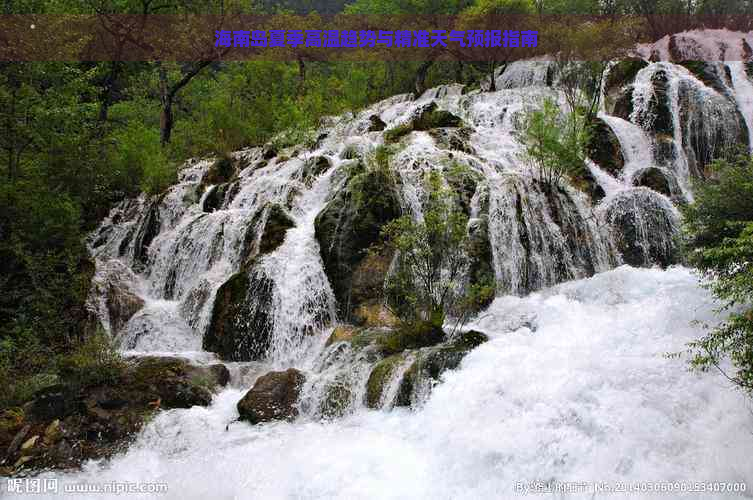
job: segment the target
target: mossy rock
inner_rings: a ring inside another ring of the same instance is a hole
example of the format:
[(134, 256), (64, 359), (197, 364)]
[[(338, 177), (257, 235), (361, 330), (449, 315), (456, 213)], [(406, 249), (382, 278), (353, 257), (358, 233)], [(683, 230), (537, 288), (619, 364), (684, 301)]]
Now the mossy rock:
[(229, 155), (222, 155), (211, 165), (202, 178), (201, 183), (203, 185), (214, 185), (226, 183), (232, 180), (237, 173), (237, 161)]
[(625, 59), (619, 61), (610, 69), (605, 82), (605, 87), (608, 91), (621, 88), (633, 82), (638, 72), (649, 65), (644, 59)]
[(655, 191), (668, 196), (672, 196), (672, 184), (664, 171), (656, 167), (648, 167), (637, 173), (633, 181), (634, 186), (640, 186), (647, 187)]
[(368, 132), (381, 131), (385, 129), (386, 125), (384, 121), (377, 115), (370, 115), (369, 120), (370, 124), (367, 130)]
[(407, 349), (415, 349), (423, 347), (432, 346), (442, 342), (445, 338), (445, 334), (442, 329), (427, 321), (417, 321), (410, 323), (401, 323), (398, 328), (377, 340), (382, 354), (388, 355), (399, 353)]
[(601, 118), (595, 118), (591, 123), (589, 139), (586, 149), (588, 156), (601, 168), (616, 177), (620, 175), (624, 167), (624, 159), (618, 139), (610, 127)]
[(242, 271), (236, 274), (220, 287), (216, 295), (209, 326), (203, 338), (203, 349), (218, 354), (222, 359), (236, 361), (249, 361), (263, 358), (270, 343), (273, 324), (271, 316), (273, 295), (273, 281), (256, 268), (257, 263), (253, 263), (247, 271)]
[(399, 124), (392, 128), (385, 131), (384, 136), (385, 141), (389, 143), (398, 141), (400, 139), (413, 131), (413, 125), (410, 121), (409, 123)]
[(463, 152), (469, 154), (475, 154), (475, 149), (471, 145), (470, 140), (472, 129), (467, 127), (459, 128), (436, 128), (428, 131), (430, 135), (435, 141), (439, 147), (450, 150)]
[(367, 382), (366, 403), (368, 407), (374, 409), (379, 408), (379, 406), (385, 386), (389, 381), (395, 368), (403, 361), (403, 356), (396, 354), (380, 361), (373, 367)]
[[(325, 271), (337, 299), (340, 318), (347, 321), (351, 319), (352, 311), (360, 302), (376, 298), (382, 293), (382, 289), (373, 284), (384, 279), (385, 265), (369, 268), (368, 251), (370, 247), (381, 242), (381, 229), (387, 223), (400, 216), (401, 210), (392, 177), (382, 168), (367, 168), (360, 163), (351, 167), (346, 188), (337, 193), (315, 219), (315, 231)], [(377, 268), (382, 269), (378, 276), (364, 276), (365, 271), (374, 272)]]
[(352, 403), (354, 395), (349, 384), (343, 381), (334, 381), (325, 388), (325, 394), (320, 404), (319, 409), (320, 414), (328, 418), (333, 418), (340, 417), (346, 414)]
[(333, 344), (339, 342), (351, 342), (358, 331), (357, 327), (349, 325), (339, 325), (335, 327), (332, 333), (326, 342), (325, 347)]
[(293, 420), (298, 414), (296, 404), (300, 395), (300, 391), (305, 381), (305, 376), (298, 370), (291, 368), (281, 372), (270, 372), (258, 379), (252, 388), (237, 404), (240, 420), (244, 420), (254, 424), (278, 420)]
[(259, 245), (259, 254), (261, 255), (273, 252), (283, 243), (287, 230), (291, 228), (295, 227), (295, 223), (291, 217), (287, 214), (284, 208), (277, 204), (274, 204), (269, 207), (269, 211), (267, 219)]
[(428, 379), (438, 381), (443, 373), (457, 368), (468, 353), (480, 345), (488, 341), (488, 337), (483, 333), (475, 331), (469, 331), (460, 334), (457, 338), (447, 343), (419, 354), (416, 359), (403, 376), (396, 400), (396, 406), (410, 406), (419, 383), (419, 378)]
[(413, 126), (413, 130), (420, 131), (424, 131), (436, 128), (445, 127), (460, 127), (464, 124), (460, 118), (448, 111), (444, 110), (439, 110), (435, 102), (433, 102), (419, 109), (412, 121)]

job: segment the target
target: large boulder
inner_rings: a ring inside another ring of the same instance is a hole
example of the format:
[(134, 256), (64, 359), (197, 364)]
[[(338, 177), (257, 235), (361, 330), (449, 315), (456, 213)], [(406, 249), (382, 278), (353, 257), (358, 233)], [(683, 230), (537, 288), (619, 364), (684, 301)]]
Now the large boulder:
[(679, 241), (679, 217), (671, 203), (666, 197), (647, 188), (635, 188), (618, 194), (602, 209), (604, 217), (611, 228), (619, 250), (625, 263), (635, 266), (646, 266), (659, 265), (663, 267), (680, 262), (681, 256)]
[(259, 254), (265, 254), (270, 253), (277, 249), (284, 241), (287, 230), (295, 226), (295, 223), (280, 204), (272, 204), (268, 209), (267, 220), (259, 244)]
[(247, 271), (242, 271), (236, 274), (220, 287), (216, 294), (209, 326), (203, 337), (203, 349), (217, 353), (222, 359), (234, 361), (249, 361), (263, 358), (270, 344), (273, 325), (271, 316), (274, 284), (256, 260)]
[(621, 173), (624, 166), (624, 159), (619, 141), (615, 134), (605, 121), (599, 118), (595, 118), (591, 125), (591, 132), (588, 143), (586, 146), (586, 151), (590, 159), (594, 161), (599, 167), (616, 177)]
[(298, 411), (296, 406), (305, 377), (300, 371), (292, 368), (282, 372), (270, 372), (260, 377), (244, 397), (238, 402), (237, 407), (241, 420), (246, 420), (253, 424), (278, 420), (292, 420), (297, 416)]
[(124, 450), (151, 417), (160, 409), (183, 408), (210, 405), (214, 392), (229, 382), (229, 370), (222, 364), (196, 366), (185, 359), (172, 357), (137, 357), (124, 360), (119, 366), (116, 373), (83, 382), (78, 378), (61, 377), (58, 384), (39, 390), (23, 408), (3, 413), (0, 423), (0, 461), (9, 467), (3, 473), (14, 474), (26, 471), (54, 468), (76, 468), (87, 460), (107, 458)]
[(352, 167), (346, 187), (337, 193), (315, 219), (315, 230), (325, 270), (338, 302), (338, 311), (342, 319), (349, 319), (354, 309), (362, 302), (377, 298), (381, 293), (381, 288), (375, 285), (383, 280), (387, 269), (386, 262), (391, 256), (385, 254), (369, 257), (368, 249), (373, 245), (380, 242), (380, 233), (382, 226), (400, 215), (400, 207), (391, 176), (382, 169), (359, 164)]
[(116, 336), (121, 332), (132, 317), (145, 306), (145, 302), (136, 294), (135, 287), (136, 278), (132, 271), (119, 260), (98, 262), (97, 271), (92, 281), (91, 299), (89, 301), (89, 306), (93, 313), (106, 324), (111, 335)]

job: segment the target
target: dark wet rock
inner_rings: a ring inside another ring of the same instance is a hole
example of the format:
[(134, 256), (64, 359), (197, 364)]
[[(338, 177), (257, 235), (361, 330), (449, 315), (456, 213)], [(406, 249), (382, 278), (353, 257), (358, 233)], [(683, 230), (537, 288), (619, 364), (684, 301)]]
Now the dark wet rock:
[(205, 186), (222, 184), (230, 181), (238, 174), (238, 161), (228, 155), (223, 155), (214, 162), (205, 173), (200, 184)]
[(679, 189), (674, 179), (669, 177), (665, 171), (656, 167), (648, 167), (637, 172), (633, 180), (633, 185), (646, 187), (667, 196), (671, 196), (678, 193)]
[(301, 171), (301, 181), (305, 184), (310, 186), (316, 178), (331, 168), (332, 165), (329, 159), (324, 156), (316, 156), (316, 157), (308, 159), (305, 163)]
[(386, 125), (384, 121), (377, 115), (371, 115), (369, 118), (369, 122), (370, 124), (367, 130), (369, 132), (377, 131), (381, 131), (385, 129)]
[(617, 92), (614, 98), (614, 104), (612, 105), (611, 114), (613, 115), (629, 121), (634, 108), (633, 97), (634, 85), (628, 85)]
[(214, 185), (206, 195), (202, 207), (202, 211), (208, 213), (218, 210), (221, 208), (224, 202), (226, 193), (231, 185), (226, 183), (227, 184)]
[(438, 109), (437, 105), (434, 101), (419, 108), (408, 122), (396, 126), (384, 132), (385, 141), (390, 142), (394, 142), (413, 131), (428, 131), (435, 128), (452, 127), (463, 127), (463, 122), (460, 118), (448, 111)]
[(591, 125), (591, 133), (589, 137), (589, 141), (586, 147), (586, 151), (590, 159), (594, 161), (599, 167), (614, 176), (619, 176), (624, 166), (624, 158), (620, 146), (619, 140), (606, 122), (599, 118), (595, 118)]
[[(376, 298), (382, 292), (374, 284), (381, 279), (386, 271), (382, 257), (367, 260), (368, 250), (373, 244), (380, 242), (380, 233), (382, 226), (400, 215), (400, 208), (392, 178), (380, 169), (373, 168), (369, 169), (360, 164), (352, 169), (349, 180), (345, 188), (337, 193), (315, 219), (315, 229), (325, 270), (338, 302), (339, 317), (346, 319), (350, 317), (353, 310), (362, 301)], [(380, 276), (364, 276), (370, 272), (378, 272)]]
[(60, 384), (40, 390), (22, 409), (8, 410), (2, 415), (12, 414), (13, 421), (3, 418), (0, 427), (0, 450), (6, 451), (2, 465), (8, 466), (8, 474), (17, 474), (52, 468), (76, 468), (86, 460), (108, 458), (123, 450), (130, 444), (146, 422), (160, 409), (187, 408), (197, 405), (205, 406), (211, 403), (212, 393), (229, 382), (229, 372), (223, 365), (195, 366), (185, 359), (168, 357), (139, 357), (125, 360), (116, 376), (83, 384), (78, 380), (64, 378)]
[(273, 204), (268, 209), (268, 214), (267, 219), (259, 245), (259, 254), (263, 255), (274, 251), (283, 243), (287, 230), (295, 226), (295, 222), (287, 213), (284, 208), (277, 204)]
[[(134, 261), (142, 266), (148, 265), (148, 249), (154, 239), (159, 233), (161, 226), (159, 207), (164, 197), (164, 195), (155, 198), (151, 201), (147, 210), (145, 211), (137, 224), (138, 229), (135, 234), (133, 242), (133, 252)], [(121, 256), (124, 250), (121, 246)]]
[(611, 67), (606, 77), (604, 85), (607, 92), (608, 93), (618, 90), (632, 83), (639, 71), (648, 66), (648, 62), (638, 58), (620, 60)]
[[(104, 311), (100, 310), (98, 315), (107, 317), (109, 321), (110, 333), (116, 335), (121, 332), (132, 317), (144, 307), (144, 300), (138, 297), (133, 289), (133, 281), (135, 277), (131, 271), (119, 261), (114, 260), (104, 263), (102, 268), (92, 281), (92, 295), (103, 298)], [(99, 301), (94, 306), (98, 309), (102, 308)], [(93, 323), (99, 324), (99, 319), (92, 318)]]
[(264, 160), (270, 160), (274, 158), (278, 155), (278, 149), (273, 143), (268, 143), (263, 146), (261, 155)]
[(429, 133), (436, 142), (439, 147), (455, 151), (459, 151), (470, 154), (475, 154), (475, 150), (470, 143), (471, 129), (467, 127), (457, 128), (437, 128), (429, 130)]
[(460, 334), (457, 338), (443, 345), (418, 353), (417, 358), (403, 375), (395, 402), (396, 406), (410, 406), (421, 381), (424, 380), (433, 383), (439, 381), (442, 374), (447, 371), (456, 369), (467, 354), (480, 345), (488, 341), (488, 337), (482, 333), (474, 331), (469, 331)]
[(441, 328), (427, 321), (417, 321), (411, 323), (405, 322), (400, 323), (395, 329), (381, 336), (377, 342), (382, 353), (388, 355), (398, 353), (410, 349), (432, 346), (442, 342), (445, 338), (445, 333)]
[[(470, 285), (483, 285), (495, 288), (495, 273), (493, 267), (493, 257), (491, 244), (489, 236), (488, 221), (488, 215), (484, 214), (480, 218), (473, 220), (469, 223), (469, 249), (468, 256), (469, 260), (468, 279)], [(476, 310), (481, 310), (490, 304), (494, 297), (492, 292), (486, 299), (476, 305)]]
[(707, 86), (715, 90), (722, 95), (731, 96), (728, 89), (731, 87), (731, 77), (729, 70), (725, 65), (723, 70), (719, 65), (706, 61), (699, 61), (683, 60), (677, 63), (687, 69), (697, 78)]
[(681, 262), (681, 255), (679, 243), (679, 220), (670, 202), (664, 196), (646, 188), (637, 188), (619, 194), (604, 208), (606, 220), (612, 229), (619, 250), (625, 263), (635, 266), (646, 266), (659, 265), (664, 267)]
[(208, 351), (217, 353), (222, 359), (236, 361), (247, 361), (263, 358), (270, 344), (273, 325), (272, 315), (273, 281), (258, 268), (258, 264), (254, 262), (248, 270), (237, 273), (221, 286), (217, 292), (209, 326), (203, 338), (203, 348)]
[(300, 371), (291, 368), (283, 372), (270, 372), (258, 379), (251, 390), (238, 402), (237, 407), (241, 420), (246, 420), (253, 424), (278, 420), (292, 420), (297, 416), (298, 411), (296, 406), (305, 377)]

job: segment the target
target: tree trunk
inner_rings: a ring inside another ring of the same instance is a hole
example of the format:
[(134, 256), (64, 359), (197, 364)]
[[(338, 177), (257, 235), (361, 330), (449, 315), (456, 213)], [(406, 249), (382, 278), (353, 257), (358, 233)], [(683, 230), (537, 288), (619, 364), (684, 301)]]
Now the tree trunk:
[(298, 57), (297, 62), (298, 62), (299, 76), (298, 88), (297, 91), (298, 95), (303, 95), (305, 88), (306, 72), (306, 68), (305, 63), (302, 57)]
[(160, 142), (163, 147), (167, 145), (170, 141), (173, 124), (173, 113), (172, 109), (173, 103), (173, 99), (172, 95), (168, 95), (163, 101), (163, 105), (160, 118)]
[(426, 79), (428, 71), (433, 64), (434, 60), (430, 59), (421, 63), (421, 64), (417, 70), (414, 88), (415, 86), (416, 96), (417, 97), (422, 94), (426, 89)]

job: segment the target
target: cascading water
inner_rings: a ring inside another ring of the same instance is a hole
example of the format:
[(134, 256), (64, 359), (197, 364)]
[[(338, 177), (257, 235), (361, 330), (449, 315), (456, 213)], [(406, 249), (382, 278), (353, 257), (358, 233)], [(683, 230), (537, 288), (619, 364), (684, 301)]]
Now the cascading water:
[[(466, 91), (458, 84), (436, 88), (415, 99), (410, 95), (395, 96), (356, 113), (324, 120), (315, 147), (294, 146), (271, 154), (259, 147), (232, 154), (238, 169), (230, 178), (215, 179), (213, 159), (191, 162), (181, 171), (179, 183), (162, 196), (125, 201), (112, 212), (89, 242), (98, 267), (90, 305), (106, 328), (128, 351), (179, 354), (202, 364), (223, 355), (201, 349), (217, 313), (217, 298), (239, 274), (250, 284), (239, 302), (242, 309), (264, 313), (252, 325), (266, 330), (270, 340), (258, 356), (229, 364), (234, 379), (209, 407), (163, 412), (145, 428), (132, 448), (105, 467), (92, 463), (67, 479), (163, 481), (170, 483), (169, 497), (338, 498), (511, 497), (515, 480), (744, 480), (752, 477), (745, 456), (751, 445), (747, 408), (720, 376), (687, 374), (682, 361), (662, 356), (701, 334), (691, 319), (712, 320), (713, 303), (688, 270), (611, 269), (625, 262), (638, 266), (674, 264), (678, 214), (667, 195), (633, 184), (641, 170), (653, 166), (674, 177), (688, 199), (691, 179), (706, 154), (726, 146), (724, 134), (737, 137), (733, 118), (719, 115), (734, 104), (750, 130), (752, 89), (743, 71), (731, 62), (730, 96), (723, 95), (672, 63), (652, 63), (637, 73), (632, 92), (633, 114), (621, 118), (599, 113), (617, 138), (626, 165), (615, 178), (591, 162), (590, 171), (607, 196), (598, 203), (567, 182), (551, 189), (536, 180), (520, 139), (523, 114), (546, 99), (564, 100), (551, 85), (550, 62), (511, 63), (497, 78), (497, 92)], [(463, 126), (414, 131), (403, 137), (389, 161), (401, 210), (420, 220), (425, 199), (423, 174), (434, 169), (455, 191), (482, 243), (488, 245), (488, 265), (498, 297), (470, 326), (492, 337), (437, 380), (421, 370), (435, 352), (430, 347), (382, 360), (372, 347), (329, 339), (338, 323), (336, 295), (321, 256), (316, 220), (327, 207), (339, 207), (353, 168), (388, 142), (375, 122), (387, 129), (410, 122), (430, 104), (459, 118)], [(307, 375), (298, 402), (299, 420), (255, 426), (237, 421), (236, 403), (260, 375), (269, 370), (296, 367)], [(656, 130), (656, 75), (662, 72), (666, 79), (667, 135)], [(374, 395), (369, 383), (376, 363), (390, 361), (382, 390)], [(275, 216), (285, 220), (270, 250), (264, 250)], [(458, 164), (465, 172), (459, 181), (451, 171)], [(724, 464), (709, 457), (724, 452)]]

